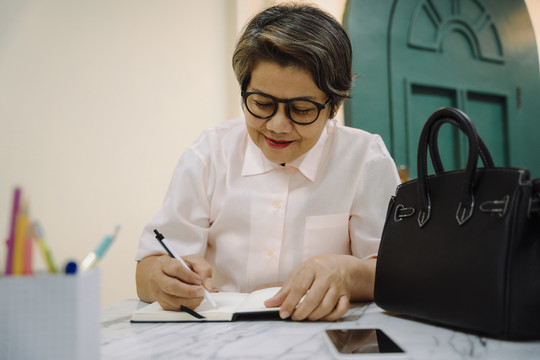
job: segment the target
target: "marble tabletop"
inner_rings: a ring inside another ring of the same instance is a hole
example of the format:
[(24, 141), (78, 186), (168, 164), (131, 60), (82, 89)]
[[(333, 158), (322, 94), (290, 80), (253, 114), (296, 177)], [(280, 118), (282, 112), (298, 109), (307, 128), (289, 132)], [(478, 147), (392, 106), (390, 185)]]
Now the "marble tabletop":
[(503, 359), (507, 360), (532, 359), (540, 359), (540, 341), (501, 341), (455, 331), (410, 320), (384, 312), (373, 303), (353, 304), (347, 314), (337, 322), (313, 322), (267, 321), (208, 323), (130, 323), (131, 312), (146, 304), (137, 300), (125, 300), (103, 309), (101, 333), (102, 342), (101, 351), (101, 359), (286, 359), (332, 359), (332, 355), (323, 337), (324, 330), (334, 328), (381, 328), (407, 352), (409, 359)]

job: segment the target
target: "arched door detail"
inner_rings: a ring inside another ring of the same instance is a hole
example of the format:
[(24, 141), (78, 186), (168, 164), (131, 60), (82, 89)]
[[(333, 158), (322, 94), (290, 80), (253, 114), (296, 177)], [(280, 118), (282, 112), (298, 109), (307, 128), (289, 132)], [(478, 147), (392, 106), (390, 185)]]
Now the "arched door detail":
[(504, 62), (502, 46), (496, 25), (483, 5), (475, 0), (454, 0), (448, 1), (424, 0), (417, 4), (412, 17), (408, 33), (408, 46), (429, 51), (442, 52), (446, 36), (453, 32), (459, 33), (466, 38), (475, 59), (500, 63)]

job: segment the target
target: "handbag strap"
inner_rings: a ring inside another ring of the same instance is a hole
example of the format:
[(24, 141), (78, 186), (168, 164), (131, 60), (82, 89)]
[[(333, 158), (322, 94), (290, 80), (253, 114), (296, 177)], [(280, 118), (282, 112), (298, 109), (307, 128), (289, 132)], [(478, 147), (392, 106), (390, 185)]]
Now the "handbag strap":
[[(456, 108), (448, 107), (443, 107), (434, 112), (428, 119), (422, 130), (418, 146), (417, 161), (418, 190), (420, 199), (421, 208), (419, 212), (418, 221), (419, 226), (423, 227), (427, 222), (431, 216), (431, 202), (429, 193), (427, 167), (427, 156), (428, 146), (431, 141), (432, 148), (437, 141), (437, 134), (441, 126), (445, 123), (449, 123), (457, 127), (467, 136), (469, 147), (465, 175), (461, 197), (456, 214), (456, 218), (459, 225), (463, 225), (472, 215), (474, 206), (473, 185), (473, 181), (478, 159), (480, 153), (482, 153), (484, 164), (489, 165), (493, 164), (491, 157), (484, 143), (480, 150), (480, 143), (478, 135), (472, 123), (466, 114)], [(438, 149), (439, 148), (431, 149), (431, 155), (432, 163), (435, 159), (434, 165), (440, 172), (443, 168)]]
[[(428, 147), (434, 170), (438, 174), (444, 172), (445, 170), (440, 156), (438, 144), (438, 139), (439, 131), (442, 126), (445, 122), (438, 122), (433, 128), (428, 141)], [(494, 162), (490, 153), (486, 145), (480, 136), (477, 135), (479, 146), (478, 151), (485, 168), (494, 167)], [(464, 131), (460, 124), (452, 119), (448, 119), (448, 122), (457, 127), (462, 131)]]

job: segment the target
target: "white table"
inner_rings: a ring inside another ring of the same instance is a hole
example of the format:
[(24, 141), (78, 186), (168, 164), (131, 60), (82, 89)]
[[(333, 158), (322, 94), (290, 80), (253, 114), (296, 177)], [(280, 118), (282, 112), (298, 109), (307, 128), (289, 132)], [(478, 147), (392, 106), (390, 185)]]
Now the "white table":
[(540, 341), (501, 341), (472, 335), (401, 318), (386, 313), (372, 303), (354, 304), (346, 315), (337, 322), (313, 322), (267, 321), (219, 323), (130, 323), (131, 312), (146, 304), (137, 300), (125, 300), (103, 309), (101, 334), (102, 342), (101, 355), (102, 359), (272, 359), (333, 359), (323, 337), (324, 330), (331, 328), (362, 328), (374, 327), (382, 329), (406, 350), (410, 359), (503, 359), (508, 360), (531, 359), (540, 359)]

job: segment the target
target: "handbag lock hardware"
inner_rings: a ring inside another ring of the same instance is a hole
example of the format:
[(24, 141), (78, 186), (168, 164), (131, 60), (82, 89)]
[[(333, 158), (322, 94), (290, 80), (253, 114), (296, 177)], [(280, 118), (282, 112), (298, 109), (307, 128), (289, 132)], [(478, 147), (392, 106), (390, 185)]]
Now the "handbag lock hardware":
[(503, 217), (507, 211), (509, 199), (510, 199), (509, 195), (505, 195), (502, 200), (485, 201), (479, 207), (482, 212), (494, 214), (500, 216), (498, 217)]

